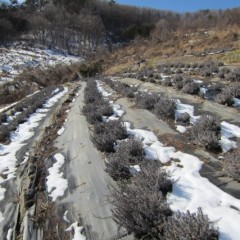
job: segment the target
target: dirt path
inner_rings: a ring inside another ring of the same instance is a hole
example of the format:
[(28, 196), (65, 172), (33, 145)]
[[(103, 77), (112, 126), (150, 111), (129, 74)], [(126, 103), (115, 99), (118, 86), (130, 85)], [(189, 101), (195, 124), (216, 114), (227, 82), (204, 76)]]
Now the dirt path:
[[(69, 211), (67, 216), (71, 222), (77, 221), (85, 227), (87, 239), (99, 240), (118, 239), (113, 237), (126, 232), (122, 229), (119, 230), (119, 226), (113, 221), (111, 212), (112, 206), (108, 200), (109, 196), (108, 183), (114, 184), (109, 176), (104, 172), (105, 165), (102, 157), (92, 144), (88, 127), (85, 117), (81, 114), (81, 110), (84, 104), (83, 99), (85, 84), (83, 82), (83, 86), (79, 92), (79, 96), (76, 100), (73, 107), (69, 113), (65, 131), (58, 139), (56, 146), (60, 152), (64, 154), (66, 158), (66, 162), (64, 172), (69, 184), (67, 193), (63, 199), (57, 203), (59, 211), (59, 218), (62, 218), (65, 210)], [(127, 236), (119, 239), (133, 239), (133, 236)]]
[(124, 114), (123, 119), (125, 121), (129, 121), (133, 123), (135, 128), (148, 129), (160, 135), (166, 134), (170, 134), (177, 135), (178, 133), (168, 126), (165, 122), (158, 119), (149, 111), (148, 110), (140, 109), (133, 107), (134, 104), (129, 102), (126, 98), (121, 98), (116, 101), (117, 104), (120, 104), (125, 112), (125, 116)]
[(208, 112), (214, 114), (215, 114), (220, 117), (221, 120), (226, 120), (230, 122), (239, 124), (240, 117), (240, 113), (239, 108), (228, 107), (223, 105), (218, 104), (211, 101), (204, 100), (197, 96), (190, 95), (188, 94), (184, 94), (178, 91), (177, 91), (171, 87), (166, 87), (160, 86), (156, 84), (147, 82), (143, 82), (139, 80), (131, 78), (112, 78), (125, 83), (134, 85), (137, 84), (139, 85), (140, 89), (144, 90), (147, 89), (152, 92), (164, 93), (171, 97), (177, 98), (183, 101), (183, 103), (194, 105), (195, 109), (196, 115), (200, 115), (204, 112)]

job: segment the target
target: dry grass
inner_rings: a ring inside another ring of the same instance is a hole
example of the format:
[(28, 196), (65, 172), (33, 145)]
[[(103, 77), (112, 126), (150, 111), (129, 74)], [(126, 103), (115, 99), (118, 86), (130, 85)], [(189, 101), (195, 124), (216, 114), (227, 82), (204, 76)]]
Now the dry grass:
[(222, 60), (226, 63), (230, 63), (228, 64), (235, 63), (240, 63), (240, 50), (234, 50), (236, 51), (232, 51), (223, 55), (222, 58)]
[(133, 65), (135, 63), (132, 61), (127, 61), (129, 62), (122, 63), (116, 64), (118, 65), (110, 66), (105, 72), (105, 74), (110, 75), (112, 75), (124, 72), (129, 70), (129, 67)]
[(233, 27), (229, 30), (225, 29), (221, 31), (212, 31), (207, 34), (199, 33), (194, 33), (191, 35), (186, 36), (181, 33), (177, 33), (168, 41), (157, 44), (155, 44), (150, 41), (137, 42), (115, 52), (109, 56), (105, 63), (104, 70), (105, 68), (105, 74), (110, 75), (121, 73), (135, 67), (141, 68), (140, 60), (145, 60), (144, 66), (154, 67), (162, 63), (182, 62), (189, 63), (195, 62), (200, 63), (210, 60), (217, 61), (222, 61), (240, 63), (238, 51), (234, 51), (230, 55), (225, 53), (221, 53), (213, 55), (198, 56), (194, 56), (194, 54), (214, 51), (225, 49), (240, 49), (240, 41), (234, 40), (233, 36), (234, 32), (239, 32), (239, 29)]

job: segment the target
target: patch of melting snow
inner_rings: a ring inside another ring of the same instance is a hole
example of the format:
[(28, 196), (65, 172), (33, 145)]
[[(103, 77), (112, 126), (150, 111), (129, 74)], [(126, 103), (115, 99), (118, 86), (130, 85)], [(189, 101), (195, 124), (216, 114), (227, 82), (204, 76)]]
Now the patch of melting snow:
[(196, 121), (200, 116), (194, 116), (194, 106), (186, 104), (181, 103), (181, 101), (177, 99), (175, 114), (175, 119), (177, 119), (180, 115), (184, 113), (188, 113), (190, 116), (190, 123), (194, 124)]
[(43, 109), (37, 109), (36, 112), (39, 113), (45, 113), (49, 111), (49, 109), (45, 108), (41, 108)]
[(221, 123), (221, 134), (225, 136), (226, 138), (239, 137), (240, 137), (240, 127), (237, 126), (226, 122), (224, 121), (222, 122)]
[(70, 231), (74, 231), (74, 236), (72, 240), (86, 240), (86, 237), (82, 234), (83, 228), (84, 230), (83, 226), (78, 226), (78, 222), (76, 222), (72, 224), (64, 231), (72, 232)]
[(171, 77), (169, 75), (165, 75), (161, 74), (161, 77), (164, 81), (165, 79)]
[(59, 89), (60, 88), (57, 88), (51, 93), (54, 94), (58, 93)]
[(226, 152), (234, 148), (237, 148), (237, 143), (234, 141), (229, 139), (235, 137), (239, 138), (240, 136), (240, 127), (237, 126), (224, 121), (222, 122), (221, 123), (221, 138), (220, 142), (223, 152)]
[(207, 92), (209, 90), (205, 87), (200, 87), (200, 93), (204, 95), (204, 97)]
[[(122, 117), (125, 112), (122, 110), (120, 105), (118, 104), (113, 104), (113, 101), (109, 101), (109, 103), (111, 106), (113, 110), (113, 115), (109, 116), (110, 117), (102, 116), (102, 117), (103, 122), (114, 121), (112, 120), (117, 120), (121, 117)], [(97, 82), (97, 86), (98, 90), (102, 95), (103, 97), (107, 97), (111, 95), (113, 94), (109, 93), (106, 91), (104, 89), (101, 85), (102, 85), (99, 81), (95, 81)]]
[(112, 95), (112, 94), (108, 92), (102, 87), (104, 85), (98, 80), (96, 80), (97, 86), (98, 91), (101, 93), (103, 97), (107, 97), (111, 95)]
[(64, 87), (64, 90), (52, 97), (48, 100), (47, 101), (44, 105), (44, 107), (50, 108), (51, 107), (62, 97), (68, 92), (68, 88), (66, 87)]
[(234, 141), (227, 138), (223, 136), (221, 136), (220, 144), (223, 151), (224, 152), (226, 153), (227, 152), (231, 150), (232, 149), (237, 148), (237, 143)]
[(46, 181), (47, 186), (47, 190), (49, 194), (49, 195), (52, 199), (52, 201), (56, 201), (59, 197), (63, 196), (68, 186), (68, 182), (67, 180), (63, 178), (63, 172), (60, 171), (61, 167), (64, 165), (65, 161), (65, 159), (63, 155), (59, 153), (54, 155), (53, 159), (56, 161), (51, 168), (48, 169), (49, 174), (47, 177), (47, 183)]
[(176, 126), (177, 131), (179, 131), (181, 133), (185, 133), (187, 130), (187, 128), (183, 126), (179, 125)]
[(67, 217), (68, 211), (69, 210), (65, 211), (63, 218), (64, 221), (68, 223), (70, 223), (70, 222)]
[(236, 107), (240, 107), (240, 99), (236, 98), (233, 98), (234, 103), (233, 106)]
[[(167, 198), (171, 208), (174, 211), (186, 212), (188, 210), (195, 213), (200, 206), (203, 210), (204, 214), (207, 214), (209, 218), (219, 229), (220, 235), (219, 239), (224, 240), (231, 239), (235, 240), (239, 239), (239, 228), (240, 216), (239, 212), (240, 208), (240, 201), (237, 199), (224, 192), (205, 178), (200, 176), (199, 172), (203, 164), (197, 157), (180, 152), (177, 152), (173, 154), (175, 158), (181, 161), (177, 163), (172, 162), (171, 166), (165, 168), (171, 173), (172, 178), (175, 180), (172, 193), (168, 194)], [(176, 167), (178, 163), (183, 167)]]
[(104, 116), (102, 116), (102, 121), (105, 122), (117, 120), (119, 120), (120, 116), (121, 118), (125, 112), (122, 109), (121, 111), (121, 106), (117, 104), (112, 104), (112, 103), (110, 104), (113, 110), (113, 115), (109, 116), (110, 117)]
[(150, 145), (158, 140), (157, 139), (157, 138), (154, 133), (146, 130), (138, 129), (131, 129), (130, 127), (130, 123), (127, 122), (125, 123), (124, 124), (127, 130), (128, 135), (134, 136), (135, 137), (142, 141), (144, 145)]
[[(232, 149), (237, 147), (237, 145), (236, 141), (229, 139), (235, 137), (239, 138), (240, 136), (240, 127), (237, 126), (224, 121), (222, 122), (221, 123), (221, 140), (219, 141), (222, 148), (223, 152), (227, 152)], [(180, 100), (177, 100), (177, 108), (175, 112), (175, 118), (177, 119), (178, 116), (183, 113), (188, 113), (190, 116), (190, 121), (193, 125), (196, 121), (200, 116), (194, 116), (194, 106), (186, 104), (182, 104)], [(179, 126), (176, 127), (179, 128)]]
[(198, 80), (194, 79), (193, 82), (200, 84), (204, 83), (203, 82), (202, 80)]
[(11, 228), (8, 230), (7, 237), (6, 236), (7, 240), (11, 240), (12, 239), (13, 229)]
[[(16, 165), (17, 162), (16, 153), (25, 145), (27, 144), (24, 142), (34, 136), (34, 129), (39, 125), (39, 121), (42, 120), (50, 109), (45, 109), (48, 111), (42, 111), (39, 109), (29, 117), (27, 121), (22, 124), (19, 124), (16, 131), (10, 133), (10, 139), (11, 141), (9, 145), (0, 144), (0, 201), (4, 199), (4, 194), (5, 196), (6, 189), (1, 186), (1, 184), (15, 177)], [(61, 93), (59, 93), (51, 98), (46, 102), (46, 106), (50, 107), (54, 105), (58, 100), (68, 89), (64, 89)], [(0, 223), (4, 219), (2, 214), (0, 211)], [(25, 157), (23, 161), (27, 161)]]
[(26, 152), (23, 160), (21, 163), (21, 165), (23, 165), (28, 161), (29, 157), (29, 154), (30, 153)]
[(112, 106), (114, 114), (118, 117), (122, 117), (124, 113), (124, 111), (122, 110), (120, 105), (116, 104), (112, 104), (111, 106)]
[(134, 165), (130, 166), (130, 167), (129, 171), (133, 174), (135, 174), (142, 171), (141, 170), (141, 169), (139, 165)]
[[(62, 126), (60, 130), (58, 130), (57, 134), (60, 135), (62, 135), (65, 130), (64, 126), (63, 128)], [(66, 121), (65, 120), (65, 122), (66, 122)]]

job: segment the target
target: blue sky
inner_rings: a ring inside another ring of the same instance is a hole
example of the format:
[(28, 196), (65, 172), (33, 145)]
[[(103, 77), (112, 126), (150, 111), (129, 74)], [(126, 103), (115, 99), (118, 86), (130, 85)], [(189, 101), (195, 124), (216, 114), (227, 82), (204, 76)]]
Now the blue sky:
[(240, 7), (240, 0), (116, 0), (117, 3), (131, 5), (148, 7), (160, 9), (178, 11), (178, 12), (195, 11), (201, 9), (223, 9), (236, 7)]

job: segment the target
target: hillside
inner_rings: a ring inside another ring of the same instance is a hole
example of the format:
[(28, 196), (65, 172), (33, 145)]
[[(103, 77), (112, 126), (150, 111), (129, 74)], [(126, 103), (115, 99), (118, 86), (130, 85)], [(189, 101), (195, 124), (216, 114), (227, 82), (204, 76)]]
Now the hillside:
[(157, 43), (151, 40), (145, 39), (137, 41), (124, 48), (120, 48), (115, 51), (106, 59), (105, 70), (105, 74), (114, 74), (127, 72), (137, 68), (152, 67), (166, 63), (174, 63), (178, 62), (189, 63), (202, 63), (209, 60), (221, 61), (228, 65), (228, 64), (239, 65), (240, 61), (239, 51), (240, 47), (240, 27), (234, 27), (230, 30), (226, 29), (224, 30), (205, 30), (184, 34), (180, 32), (175, 33), (167, 40)]

